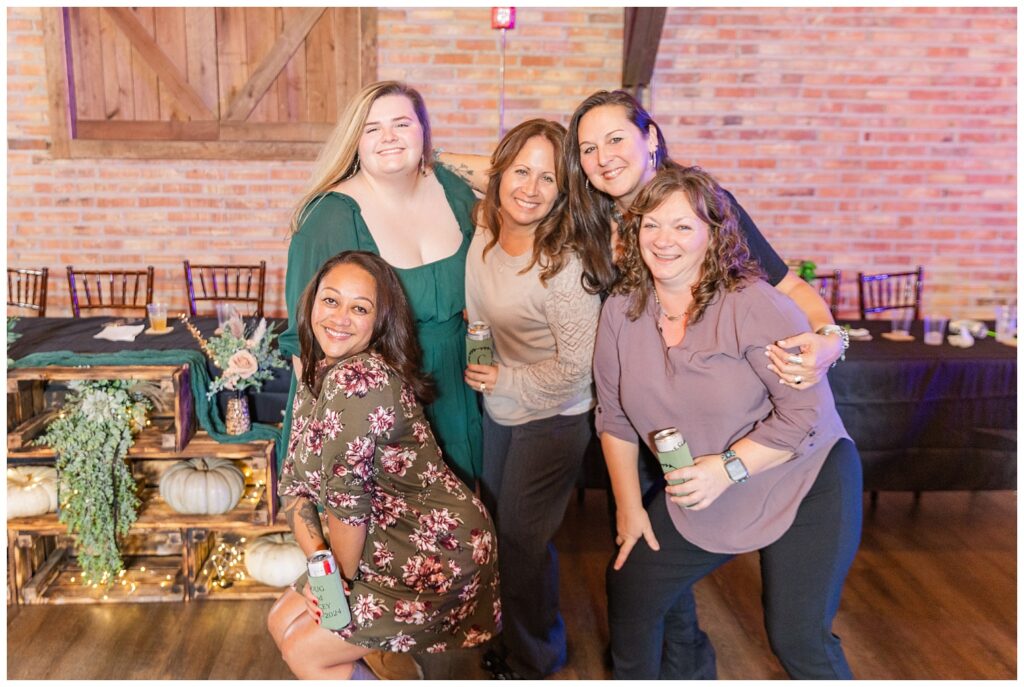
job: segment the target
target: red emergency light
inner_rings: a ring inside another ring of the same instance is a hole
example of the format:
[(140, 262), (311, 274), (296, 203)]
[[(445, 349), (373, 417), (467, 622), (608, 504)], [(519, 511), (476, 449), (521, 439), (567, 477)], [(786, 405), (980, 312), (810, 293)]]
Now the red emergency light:
[(491, 17), (492, 29), (515, 29), (515, 7), (492, 7), (492, 13)]

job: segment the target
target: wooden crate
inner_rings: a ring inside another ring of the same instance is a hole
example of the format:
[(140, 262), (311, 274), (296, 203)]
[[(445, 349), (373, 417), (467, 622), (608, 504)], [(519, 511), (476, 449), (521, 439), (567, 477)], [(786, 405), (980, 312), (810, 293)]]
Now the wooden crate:
[(8, 539), (7, 556), (8, 605), (20, 603), (20, 591), (28, 580), (34, 575), (53, 552), (55, 544), (53, 537), (34, 537), (25, 535)]
[(34, 575), (23, 584), (20, 590), (20, 601), (25, 604), (37, 604), (181, 602), (187, 599), (186, 589), (184, 532), (179, 529), (158, 531), (134, 532), (122, 541), (122, 554), (125, 565), (124, 574), (109, 587), (85, 584), (74, 554), (72, 541), (65, 535), (47, 534), (21, 535), (53, 540), (53, 550)]
[(124, 366), (108, 366), (73, 367), (52, 366), (9, 370), (7, 377), (8, 407), (8, 451), (24, 449), (26, 443), (42, 430), (37, 416), (49, 410), (43, 399), (46, 382), (54, 381), (125, 379), (152, 381), (159, 384), (162, 407), (151, 411), (152, 426), (157, 428), (162, 448), (182, 452), (197, 431), (188, 365)]
[[(246, 573), (243, 579), (231, 579), (230, 584), (223, 586), (218, 582), (212, 557), (216, 555), (226, 556), (232, 547), (240, 552), (244, 550), (245, 542), (266, 534), (288, 532), (289, 528), (283, 518), (279, 517), (273, 525), (225, 530), (194, 529), (189, 531), (187, 537), (188, 542), (187, 563), (190, 599), (200, 600), (277, 599), (287, 587), (272, 587), (252, 579)], [(245, 573), (244, 557), (238, 566)]]
[[(180, 450), (164, 447), (160, 429), (150, 428), (139, 433), (127, 455), (134, 473), (149, 493), (144, 494), (144, 503), (153, 505), (153, 512), (143, 512), (140, 519), (143, 523), (156, 522), (155, 518), (168, 517), (173, 518), (174, 526), (191, 527), (234, 525), (271, 524), (278, 511), (275, 446), (273, 441), (265, 440), (243, 443), (219, 443), (202, 430), (197, 432), (187, 446)], [(198, 457), (217, 457), (234, 461), (246, 476), (247, 487), (241, 503), (228, 514), (222, 516), (184, 515), (176, 513), (160, 499), (156, 489), (160, 476), (173, 462)], [(52, 464), (54, 453), (49, 446), (32, 446), (8, 453), (8, 464)], [(56, 516), (51, 514), (42, 518), (56, 521)]]

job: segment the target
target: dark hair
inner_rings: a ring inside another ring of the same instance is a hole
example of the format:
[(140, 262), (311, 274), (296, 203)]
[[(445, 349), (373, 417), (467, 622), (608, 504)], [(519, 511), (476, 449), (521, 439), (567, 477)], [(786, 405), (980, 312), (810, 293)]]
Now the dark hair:
[(373, 329), (367, 349), (379, 355), (389, 367), (396, 371), (401, 380), (411, 386), (416, 396), (424, 403), (430, 403), (436, 396), (433, 384), (427, 375), (420, 371), (421, 351), (416, 335), (412, 312), (401, 284), (393, 268), (377, 255), (361, 251), (344, 251), (327, 260), (320, 268), (304, 290), (297, 307), (297, 323), (302, 365), (302, 382), (318, 396), (325, 369), (320, 364), (325, 355), (313, 332), (312, 313), (320, 283), (328, 272), (339, 265), (348, 264), (361, 268), (373, 278), (376, 286), (376, 312)]
[(737, 290), (750, 280), (764, 278), (763, 270), (751, 254), (728, 196), (712, 176), (698, 167), (671, 166), (659, 171), (634, 200), (625, 221), (624, 254), (620, 265), (621, 277), (613, 292), (632, 295), (628, 316), (632, 320), (637, 319), (648, 304), (653, 286), (651, 274), (640, 253), (638, 233), (644, 215), (659, 207), (674, 193), (684, 194), (695, 213), (709, 228), (709, 241), (698, 281), (692, 288), (693, 299), (687, 311), (689, 324), (698, 323), (717, 292)]
[(499, 191), (503, 175), (512, 165), (522, 148), (531, 138), (541, 137), (550, 142), (553, 148), (556, 179), (558, 195), (550, 210), (537, 226), (534, 235), (532, 256), (529, 264), (519, 274), (529, 271), (539, 261), (542, 267), (540, 278), (542, 284), (559, 273), (565, 264), (565, 251), (574, 248), (566, 215), (567, 198), (563, 163), (564, 127), (556, 122), (540, 119), (531, 119), (521, 123), (509, 131), (501, 140), (491, 157), (488, 183), (485, 196), (478, 202), (473, 211), (473, 221), (490, 232), (490, 238), (483, 250), (483, 258), (499, 240), (501, 229), (500, 200)]
[[(610, 228), (614, 213), (614, 199), (590, 186), (581, 163), (579, 147), (579, 125), (583, 116), (592, 109), (607, 105), (618, 105), (624, 108), (629, 119), (646, 137), (651, 126), (657, 135), (657, 148), (655, 152), (655, 162), (658, 169), (675, 164), (669, 157), (664, 137), (656, 122), (632, 95), (623, 90), (609, 91), (602, 90), (591, 95), (576, 108), (570, 120), (565, 145), (565, 170), (568, 178), (569, 198), (569, 213), (574, 235), (580, 246), (584, 272), (584, 285), (589, 292), (608, 291), (616, 280), (617, 274), (610, 248), (611, 242)], [(619, 230), (620, 239), (623, 231), (620, 225)]]

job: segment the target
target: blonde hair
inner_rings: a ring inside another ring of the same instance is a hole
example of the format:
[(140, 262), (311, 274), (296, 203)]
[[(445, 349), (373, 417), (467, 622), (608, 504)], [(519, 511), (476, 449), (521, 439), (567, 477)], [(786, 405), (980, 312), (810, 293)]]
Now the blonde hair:
[(431, 138), (429, 119), (423, 97), (417, 90), (400, 81), (381, 81), (366, 86), (348, 103), (337, 124), (328, 138), (315, 161), (310, 183), (293, 212), (290, 227), (291, 234), (296, 232), (311, 209), (313, 201), (359, 170), (358, 147), (371, 106), (380, 98), (391, 95), (400, 95), (409, 98), (423, 132), (423, 155), (421, 162), (422, 170), (432, 169)]

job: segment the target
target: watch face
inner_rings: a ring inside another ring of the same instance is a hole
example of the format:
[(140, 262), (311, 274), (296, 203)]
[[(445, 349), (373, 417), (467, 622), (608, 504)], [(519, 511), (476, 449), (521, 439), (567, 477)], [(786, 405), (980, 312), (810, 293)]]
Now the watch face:
[(749, 474), (747, 470), (740, 459), (736, 458), (733, 458), (726, 462), (725, 463), (725, 468), (730, 478), (735, 482), (743, 481), (748, 478)]

